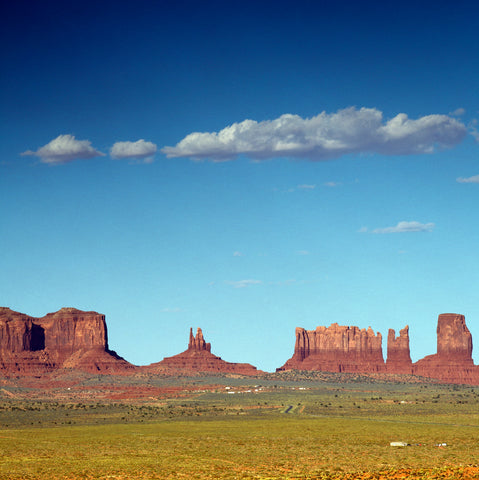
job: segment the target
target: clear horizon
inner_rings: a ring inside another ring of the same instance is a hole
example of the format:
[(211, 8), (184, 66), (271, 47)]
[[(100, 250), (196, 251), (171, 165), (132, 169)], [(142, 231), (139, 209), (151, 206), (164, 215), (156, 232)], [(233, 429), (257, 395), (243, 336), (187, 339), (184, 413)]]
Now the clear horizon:
[[(179, 351), (171, 356), (180, 354), (188, 350), (189, 346), (190, 335), (192, 334), (196, 337), (198, 330), (201, 330), (205, 342), (211, 345), (211, 353), (220, 357), (225, 361), (231, 363), (250, 363), (244, 361), (238, 360), (235, 362), (231, 362), (217, 354), (214, 350), (214, 346), (208, 340), (201, 327), (192, 328), (191, 326), (186, 337), (185, 346)], [(109, 350), (112, 351), (129, 362), (137, 366), (147, 366), (153, 363), (161, 362), (166, 356), (148, 364), (140, 365), (130, 362), (128, 358), (124, 357), (122, 353), (112, 348), (108, 341), (110, 334), (108, 326), (108, 320), (105, 314), (105, 319), (107, 331), (107, 345)], [(88, 314), (89, 313), (103, 315), (101, 312), (87, 311), (78, 310), (73, 307), (64, 307), (56, 312), (50, 312), (41, 317), (36, 317), (24, 312), (15, 312), (26, 316), (40, 319), (51, 314), (57, 313), (62, 310), (67, 310), (71, 309), (79, 312)], [(382, 343), (382, 354), (385, 365), (387, 360), (388, 337), (389, 329), (388, 332), (384, 336), (382, 332), (374, 332), (375, 336), (381, 335)], [(281, 367), (293, 356), (296, 340), (295, 334), (293, 337), (293, 351), (289, 357), (287, 357), (283, 363), (270, 371), (266, 371), (266, 373), (274, 372)], [(349, 328), (359, 328), (354, 325), (339, 325), (342, 326), (346, 326)], [(432, 355), (437, 353), (437, 347), (434, 352), (430, 352), (424, 356)], [(400, 335), (400, 331), (395, 331), (395, 338), (397, 339)], [(456, 315), (456, 313), (450, 312), (443, 312), (443, 314), (450, 315)], [(336, 324), (326, 325), (322, 326), (328, 328)], [(368, 328), (360, 328), (361, 332), (368, 330)], [(313, 331), (317, 328), (304, 330)], [(0, 306), (1, 309), (6, 307)], [(468, 328), (467, 323), (466, 319), (466, 327)], [(407, 324), (405, 327), (409, 327)]]
[(335, 323), (380, 331), (386, 358), (387, 332), (409, 326), (412, 362), (436, 352), (436, 322), (440, 313), (462, 313), (474, 340), (479, 338), (479, 225), (476, 209), (479, 204), (479, 65), (474, 56), (479, 49), (479, 7), (472, 2), (387, 5), (382, 2), (240, 2), (178, 2), (74, 1), (66, 3), (10, 2), (2, 6), (1, 46), (4, 74), (0, 78), (1, 111), (0, 180), (1, 260), (0, 305), (38, 318), (67, 306), (106, 315), (110, 348), (135, 365), (146, 365), (184, 351), (190, 328), (201, 328), (214, 353), (229, 362), (245, 362), (272, 372), (293, 355), (295, 327), (310, 330)]

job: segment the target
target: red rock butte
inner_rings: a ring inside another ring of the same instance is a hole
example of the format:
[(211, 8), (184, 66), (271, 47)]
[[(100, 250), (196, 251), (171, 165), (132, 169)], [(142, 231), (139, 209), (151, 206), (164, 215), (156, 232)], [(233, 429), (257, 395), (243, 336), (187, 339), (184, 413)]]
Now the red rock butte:
[(107, 331), (105, 316), (95, 312), (86, 312), (71, 308), (63, 308), (57, 312), (48, 314), (41, 318), (37, 318), (13, 311), (8, 308), (0, 307), (0, 371), (8, 375), (37, 375), (63, 368), (77, 369), (94, 373), (126, 373), (134, 369), (133, 365), (129, 363), (108, 348)]
[(329, 327), (317, 327), (316, 330), (308, 331), (302, 328), (296, 328), (296, 342), (293, 356), (281, 367), (276, 371), (293, 370), (310, 370), (334, 372), (367, 373), (384, 372), (394, 374), (412, 374), (435, 379), (448, 383), (458, 383), (479, 385), (479, 367), (474, 365), (472, 357), (472, 336), (466, 325), (464, 315), (448, 313), (439, 315), (437, 330), (437, 353), (426, 357), (414, 363), (411, 361), (409, 344), (409, 326), (403, 328), (397, 338), (393, 329), (388, 331), (387, 358), (385, 363), (382, 354), (381, 333), (374, 334), (371, 328), (361, 330), (357, 327), (340, 326), (334, 323)]
[(357, 327), (341, 326), (336, 323), (328, 327), (320, 326), (311, 332), (299, 327), (295, 330), (296, 338), (295, 348), (293, 356), (280, 370), (298, 369), (303, 370), (316, 370), (334, 372), (375, 372), (384, 371), (384, 362), (382, 352), (382, 338), (380, 332), (376, 335), (370, 327), (366, 330)]
[(413, 373), (417, 375), (425, 376), (439, 379), (449, 383), (479, 384), (479, 367), (474, 365), (472, 357), (472, 336), (466, 325), (464, 316), (457, 314), (443, 314), (439, 316), (437, 330), (437, 354), (427, 356), (415, 363), (413, 367)]
[[(199, 327), (195, 336), (190, 328), (188, 348), (183, 352), (147, 366), (139, 367), (133, 365), (109, 349), (105, 316), (93, 311), (86, 312), (72, 308), (65, 308), (40, 318), (29, 316), (0, 306), (0, 373), (5, 376), (40, 375), (62, 369), (72, 369), (103, 374), (130, 374), (138, 372), (178, 375), (194, 375), (198, 373), (209, 372), (246, 375), (261, 375), (265, 373), (250, 364), (228, 362), (211, 353), (211, 344), (206, 342)], [(328, 327), (320, 326), (311, 331), (296, 327), (294, 354), (278, 371), (291, 370), (311, 370), (332, 372), (404, 374), (417, 375), (446, 382), (479, 385), (479, 366), (474, 365), (472, 357), (472, 336), (466, 325), (464, 315), (447, 313), (439, 315), (437, 329), (437, 353), (423, 358), (415, 363), (411, 361), (409, 343), (409, 327), (402, 328), (397, 337), (394, 330), (389, 329), (387, 341), (387, 360), (383, 358), (381, 334), (373, 331), (371, 327), (363, 329), (353, 326), (341, 326), (336, 323)]]
[(200, 372), (207, 372), (228, 373), (244, 375), (258, 375), (265, 372), (258, 371), (256, 367), (246, 363), (234, 363), (225, 361), (221, 358), (211, 353), (211, 344), (205, 342), (201, 328), (198, 328), (196, 336), (192, 335), (194, 330), (190, 329), (189, 341), (187, 350), (171, 357), (166, 357), (161, 361), (141, 368), (151, 373), (172, 373), (176, 372), (186, 374), (194, 374)]

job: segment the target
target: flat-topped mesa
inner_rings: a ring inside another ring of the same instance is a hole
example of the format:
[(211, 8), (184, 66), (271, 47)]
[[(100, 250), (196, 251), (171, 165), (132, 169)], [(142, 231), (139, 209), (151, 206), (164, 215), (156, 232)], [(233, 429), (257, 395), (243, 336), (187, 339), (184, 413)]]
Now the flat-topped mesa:
[(99, 373), (122, 373), (135, 368), (108, 348), (107, 331), (105, 316), (96, 312), (86, 312), (72, 308), (65, 308), (40, 318), (33, 317), (5, 308), (0, 308), (0, 369), (8, 373), (27, 374), (41, 374), (61, 368), (72, 368)]
[(380, 333), (375, 334), (371, 327), (363, 329), (353, 326), (341, 326), (335, 323), (329, 327), (319, 326), (314, 330), (308, 331), (303, 328), (296, 328), (295, 332), (296, 338), (294, 354), (279, 370), (288, 370), (292, 369), (303, 370), (312, 370), (336, 372), (358, 372), (367, 373), (385, 371), (385, 366), (382, 351), (382, 337)]
[(196, 336), (193, 336), (193, 330), (194, 329), (190, 328), (190, 334), (188, 347), (188, 351), (192, 350), (195, 351), (204, 351), (211, 352), (211, 344), (205, 342), (201, 328), (198, 328)]
[(407, 326), (401, 330), (397, 338), (393, 329), (389, 329), (387, 345), (387, 357), (386, 364), (388, 373), (412, 374), (412, 361), (410, 356), (409, 337), (409, 326)]
[(222, 358), (211, 353), (211, 344), (205, 341), (203, 335), (201, 328), (198, 328), (196, 336), (193, 336), (193, 330), (191, 327), (190, 331), (188, 347), (185, 351), (170, 357), (166, 357), (161, 361), (140, 368), (149, 373), (158, 373), (169, 374), (171, 373), (193, 375), (204, 372), (231, 373), (243, 375), (257, 375), (265, 373), (256, 369), (256, 367), (246, 363), (235, 363), (224, 361)]
[(86, 312), (71, 308), (64, 308), (54, 313), (50, 313), (43, 317), (40, 321), (41, 326), (47, 333), (45, 337), (45, 347), (65, 355), (71, 354), (78, 349), (91, 349), (108, 350), (107, 330), (105, 316), (96, 312)]

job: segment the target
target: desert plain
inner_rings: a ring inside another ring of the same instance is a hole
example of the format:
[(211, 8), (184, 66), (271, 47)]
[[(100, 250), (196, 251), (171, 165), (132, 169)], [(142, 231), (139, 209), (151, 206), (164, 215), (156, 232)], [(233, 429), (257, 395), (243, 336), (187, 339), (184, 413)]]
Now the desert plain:
[[(97, 375), (70, 369), (36, 377), (13, 377), (0, 379), (0, 478), (5, 479), (321, 479), (463, 479), (479, 478), (479, 388), (469, 385), (445, 384), (417, 376), (287, 371), (249, 376), (229, 374), (200, 374), (192, 376), (134, 373), (130, 375)], [(403, 442), (404, 446), (390, 446), (395, 442)]]

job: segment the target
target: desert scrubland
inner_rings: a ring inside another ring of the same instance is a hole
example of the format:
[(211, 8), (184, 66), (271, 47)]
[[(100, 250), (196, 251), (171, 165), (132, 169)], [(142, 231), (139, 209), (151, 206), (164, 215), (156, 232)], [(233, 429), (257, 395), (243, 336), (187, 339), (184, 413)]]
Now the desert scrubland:
[[(0, 390), (0, 479), (165, 479), (185, 478), (238, 479), (479, 478), (479, 389), (470, 386), (435, 384), (418, 377), (389, 377), (313, 372), (283, 372), (256, 377), (218, 376), (177, 377), (159, 376), (106, 377), (73, 373), (48, 379), (5, 379)], [(392, 447), (390, 442), (404, 442), (408, 446)]]

